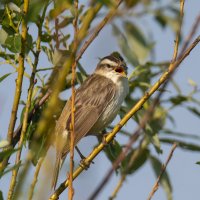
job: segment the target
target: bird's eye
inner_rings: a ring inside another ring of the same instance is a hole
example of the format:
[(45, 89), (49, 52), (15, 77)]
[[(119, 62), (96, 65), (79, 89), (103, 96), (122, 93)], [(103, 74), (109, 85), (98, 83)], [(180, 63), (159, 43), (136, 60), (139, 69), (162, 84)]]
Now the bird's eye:
[(109, 68), (113, 67), (109, 64), (107, 64), (105, 65)]

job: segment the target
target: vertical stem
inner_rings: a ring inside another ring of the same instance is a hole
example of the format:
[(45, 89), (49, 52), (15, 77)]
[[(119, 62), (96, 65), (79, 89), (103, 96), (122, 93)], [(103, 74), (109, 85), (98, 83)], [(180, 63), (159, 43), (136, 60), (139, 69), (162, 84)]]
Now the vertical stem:
[(21, 40), (21, 51), (19, 55), (19, 59), (18, 74), (16, 81), (16, 86), (14, 98), (11, 115), (10, 121), (8, 129), (7, 138), (10, 144), (12, 144), (13, 134), (14, 129), (16, 121), (18, 108), (21, 95), (22, 81), (23, 83), (24, 68), (25, 50), (27, 34), (27, 24), (25, 19), (28, 9), (29, 4), (29, 0), (24, 0), (24, 5), (23, 9), (24, 17), (22, 21), (22, 25)]
[(74, 148), (75, 130), (75, 86), (76, 70), (76, 66), (77, 62), (75, 61), (76, 53), (78, 45), (78, 23), (77, 25), (78, 19), (78, 0), (76, 0), (74, 1), (74, 5), (75, 17), (73, 23), (74, 29), (74, 33), (73, 52), (72, 52), (74, 56), (73, 55), (74, 61), (72, 67), (72, 78), (71, 82), (72, 88), (71, 107), (71, 122), (70, 141), (70, 162), (69, 181), (69, 186), (68, 199), (71, 200), (73, 199), (74, 192), (73, 185), (73, 178), (74, 160)]

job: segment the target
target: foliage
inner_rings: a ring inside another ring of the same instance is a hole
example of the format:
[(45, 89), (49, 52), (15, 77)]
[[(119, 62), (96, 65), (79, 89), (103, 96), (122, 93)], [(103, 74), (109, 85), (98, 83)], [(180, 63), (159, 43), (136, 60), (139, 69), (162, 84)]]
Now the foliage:
[[(46, 154), (53, 137), (52, 133), (56, 120), (59, 116), (65, 103), (58, 98), (59, 93), (71, 87), (71, 64), (73, 56), (73, 32), (70, 28), (73, 26), (74, 12), (73, 1), (67, 0), (47, 1), (31, 1), (26, 16), (23, 12), (24, 1), (16, 0), (12, 2), (4, 0), (0, 6), (0, 55), (1, 67), (8, 65), (15, 69), (7, 73), (0, 75), (0, 84), (11, 80), (10, 77), (14, 74), (19, 73), (19, 58), (23, 50), (22, 45), (25, 44), (25, 70), (23, 76), (23, 80), (28, 79), (30, 83), (29, 91), (32, 90), (28, 118), (25, 118), (26, 108), (28, 98), (24, 97), (20, 97), (23, 107), (22, 111), (19, 110), (15, 115), (20, 116), (19, 128), (15, 130), (14, 134), (15, 142), (11, 144), (12, 148), (6, 148), (8, 141), (2, 138), (1, 145), (0, 159), (2, 162), (20, 149), (18, 148), (13, 148), (19, 141), (20, 135), (22, 128), (21, 124), (25, 123), (26, 119), (28, 124), (26, 129), (22, 148), (32, 153), (27, 162), (26, 156), (22, 156), (20, 160), (24, 164), (18, 163), (12, 163), (12, 168), (7, 161), (6, 167), (1, 168), (0, 177), (8, 173), (17, 168), (22, 168), (31, 160), (34, 165), (37, 165), (38, 160)], [(173, 1), (167, 4), (154, 6), (153, 1), (132, 1), (128, 0), (120, 7), (116, 17), (111, 22), (112, 33), (115, 38), (121, 53), (127, 61), (131, 71), (129, 78), (130, 92), (121, 108), (119, 115), (122, 118), (138, 100), (150, 87), (155, 80), (162, 74), (169, 62), (164, 62), (156, 63), (153, 55), (156, 41), (150, 37), (147, 28), (141, 22), (143, 17), (147, 17), (151, 16), (153, 21), (160, 27), (165, 30), (169, 27), (173, 33), (177, 32), (179, 25), (179, 10)], [(196, 97), (199, 92), (197, 83), (190, 79), (191, 91), (187, 94), (181, 91), (181, 86), (172, 78), (170, 82), (177, 93), (169, 94), (164, 90), (165, 96), (161, 99), (149, 121), (146, 125), (137, 144), (131, 148), (126, 158), (121, 164), (117, 174), (129, 176), (135, 173), (150, 159), (153, 171), (158, 175), (161, 167), (161, 161), (154, 156), (154, 148), (158, 154), (162, 154), (162, 144), (172, 144), (176, 141), (179, 145), (179, 148), (195, 152), (200, 150), (199, 137), (190, 134), (178, 133), (173, 129), (167, 127), (168, 121), (175, 125), (176, 121), (171, 113), (179, 107), (184, 108), (190, 112), (196, 117), (200, 117), (200, 102)], [(79, 42), (78, 50), (90, 36), (100, 18), (104, 17), (104, 12), (112, 9), (115, 5), (114, 1), (91, 1), (85, 6), (80, 0), (79, 7), (79, 22), (78, 20), (79, 32), (78, 36)], [(123, 150), (124, 144), (115, 140), (104, 149), (108, 159), (113, 163)], [(137, 114), (130, 119), (130, 123), (139, 124), (142, 118), (153, 102), (153, 98), (143, 105), (143, 108), (137, 112)], [(48, 100), (40, 106), (40, 102), (47, 92), (54, 91), (56, 86), (59, 88), (56, 94), (56, 107), (51, 108)], [(172, 200), (172, 188), (169, 175), (166, 173), (163, 177), (161, 184), (165, 191), (168, 200)], [(76, 84), (81, 83), (87, 76), (85, 69), (80, 60), (77, 67)], [(133, 130), (128, 130), (124, 127), (119, 133), (123, 138), (128, 139), (132, 136)], [(21, 28), (23, 19), (28, 28), (27, 37), (23, 41)], [(43, 56), (50, 62), (44, 67), (39, 62)], [(67, 73), (65, 78), (61, 77), (63, 72)], [(190, 138), (193, 142), (187, 142), (185, 138)], [(0, 199), (3, 199), (1, 190), (0, 192)], [(15, 190), (17, 196), (21, 192)], [(136, 92), (137, 98), (133, 97)], [(19, 185), (24, 183), (19, 181)]]

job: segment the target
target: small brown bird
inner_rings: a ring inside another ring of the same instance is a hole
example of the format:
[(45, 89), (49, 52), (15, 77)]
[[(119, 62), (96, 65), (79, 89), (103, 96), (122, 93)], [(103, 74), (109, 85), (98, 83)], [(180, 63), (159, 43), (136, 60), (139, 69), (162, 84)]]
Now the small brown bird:
[[(101, 59), (96, 68), (93, 74), (89, 76), (77, 90), (75, 97), (75, 146), (84, 136), (93, 135), (98, 135), (98, 133), (107, 127), (107, 125), (111, 123), (116, 116), (123, 102), (129, 91), (129, 88), (127, 74), (127, 68), (126, 64), (121, 56), (118, 52), (113, 52), (112, 54)], [(69, 152), (70, 148), (70, 140), (69, 142), (70, 132), (69, 134), (71, 119), (71, 100), (69, 99), (64, 108), (56, 124), (55, 130), (56, 140), (56, 147), (57, 153), (56, 162), (54, 170), (52, 186), (55, 189), (57, 181), (58, 175), (59, 170), (66, 156)]]

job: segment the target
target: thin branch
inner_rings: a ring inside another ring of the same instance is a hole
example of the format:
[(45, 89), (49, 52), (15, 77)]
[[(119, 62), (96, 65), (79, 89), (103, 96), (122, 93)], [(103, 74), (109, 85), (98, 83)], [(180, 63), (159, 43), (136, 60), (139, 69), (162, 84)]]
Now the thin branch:
[[(29, 112), (31, 105), (32, 96), (35, 83), (35, 77), (39, 59), (39, 57), (41, 50), (41, 43), (42, 29), (42, 25), (48, 4), (47, 4), (44, 9), (43, 14), (43, 18), (39, 21), (37, 25), (38, 27), (38, 35), (36, 45), (36, 53), (34, 54), (35, 58), (33, 66), (32, 73), (30, 79), (30, 83), (28, 91), (27, 101), (23, 118), (22, 127), (19, 143), (18, 148), (19, 146), (19, 151), (17, 152), (16, 157), (15, 164), (18, 165), (21, 161), (21, 154), (25, 136), (27, 130), (29, 117)], [(8, 198), (12, 199), (12, 193), (14, 192), (14, 188), (16, 183), (17, 176), (18, 174), (19, 168), (17, 168), (12, 171), (12, 177), (9, 192)]]
[(178, 49), (179, 45), (180, 37), (182, 26), (184, 11), (184, 0), (180, 0), (180, 13), (179, 22), (179, 26), (178, 30), (176, 34), (176, 38), (175, 43), (174, 52), (172, 62), (174, 62), (177, 58), (178, 53)]
[[(111, 133), (109, 133), (105, 139), (106, 142), (109, 143), (111, 142), (117, 133), (125, 124), (137, 111), (141, 109), (142, 106), (152, 95), (169, 77), (171, 73), (173, 73), (175, 70), (190, 53), (200, 41), (200, 36), (195, 39), (195, 40), (190, 46), (185, 53), (185, 54), (179, 56), (178, 60), (175, 62), (170, 64), (169, 69), (165, 72), (163, 74), (160, 78), (152, 87), (149, 91), (145, 93), (145, 94), (137, 103), (124, 117), (114, 128)], [(89, 164), (103, 149), (105, 146), (105, 142), (99, 144), (85, 160), (85, 162)], [(50, 198), (50, 200), (53, 200), (58, 199), (59, 195), (68, 187), (68, 180), (67, 180), (62, 183)], [(80, 165), (75, 171), (73, 175), (73, 179), (74, 179), (80, 175), (84, 169)], [(131, 142), (134, 142), (136, 138), (132, 138)], [(135, 137), (138, 135), (137, 133)]]
[(195, 34), (197, 30), (198, 26), (199, 28), (200, 20), (200, 14), (199, 14), (194, 23), (192, 26), (191, 30), (188, 36), (185, 40), (183, 45), (181, 49), (181, 53), (185, 52), (186, 49), (191, 41), (191, 40)]
[[(19, 55), (19, 59), (18, 74), (16, 81), (16, 86), (14, 98), (11, 115), (10, 121), (8, 129), (7, 137), (8, 141), (10, 144), (12, 143), (14, 127), (15, 127), (16, 120), (18, 108), (21, 95), (21, 91), (23, 79), (24, 71), (25, 68), (24, 67), (25, 54), (26, 44), (27, 32), (28, 32), (26, 23), (25, 18), (23, 18), (22, 23), (21, 42), (21, 51)], [(23, 10), (24, 16), (26, 16), (28, 9), (29, 4), (29, 0), (25, 0)]]
[(118, 193), (124, 182), (126, 178), (126, 175), (123, 174), (120, 179), (118, 183), (117, 184), (117, 185), (112, 194), (109, 198), (109, 200), (111, 200), (115, 199)]
[[(69, 181), (69, 186), (68, 195), (68, 199), (71, 200), (73, 199), (74, 192), (73, 185), (73, 179), (74, 161), (74, 150), (75, 132), (75, 87), (76, 71), (76, 67), (77, 63), (75, 59), (74, 60), (72, 67), (72, 73), (71, 86), (72, 90), (71, 103), (71, 121), (70, 140), (70, 162)], [(75, 0), (74, 3), (75, 17), (73, 22), (74, 30), (74, 36), (73, 49), (74, 59), (75, 57), (78, 46), (78, 0)]]
[(33, 180), (30, 187), (29, 191), (29, 195), (28, 199), (31, 200), (32, 200), (34, 192), (35, 187), (38, 179), (39, 172), (41, 168), (42, 164), (44, 160), (44, 157), (40, 158), (40, 159), (37, 164)]
[(76, 62), (78, 62), (78, 61), (82, 56), (85, 51), (92, 42), (97, 36), (99, 33), (103, 28), (112, 18), (116, 13), (116, 12), (118, 8), (122, 2), (124, 0), (118, 0), (114, 8), (112, 8), (104, 18), (98, 25), (95, 29), (94, 31), (88, 40), (86, 41), (85, 42), (79, 52), (79, 53), (76, 58)]
[[(28, 32), (26, 19), (25, 18), (27, 14), (29, 5), (29, 0), (24, 0), (24, 5), (23, 10), (24, 16), (22, 22), (21, 44), (21, 52), (19, 56), (19, 60), (18, 75), (16, 82), (15, 98), (14, 99), (12, 111), (11, 118), (8, 131), (8, 135), (7, 135), (10, 146), (12, 144), (14, 127), (15, 127), (16, 117), (19, 104), (20, 97), (21, 95), (21, 91), (23, 79), (24, 71), (24, 63), (26, 46), (27, 32)], [(16, 183), (16, 179), (19, 168), (17, 168), (12, 171), (12, 176), (8, 193), (8, 200), (11, 200), (14, 194), (14, 188)], [(21, 149), (17, 152), (16, 163), (17, 165), (20, 161)], [(23, 125), (25, 126), (26, 124), (26, 120), (24, 115), (24, 121)], [(26, 112), (27, 111), (29, 107), (27, 106)], [(21, 148), (22, 144), (18, 146)], [(3, 162), (4, 164), (6, 163), (4, 162)], [(27, 114), (28, 116), (28, 111)]]
[(166, 168), (173, 155), (174, 150), (176, 149), (177, 145), (178, 144), (174, 143), (169, 154), (167, 159), (164, 165), (162, 166), (161, 171), (151, 191), (147, 199), (147, 200), (151, 200), (153, 196), (158, 189), (159, 185), (159, 183), (163, 175), (166, 170)]

